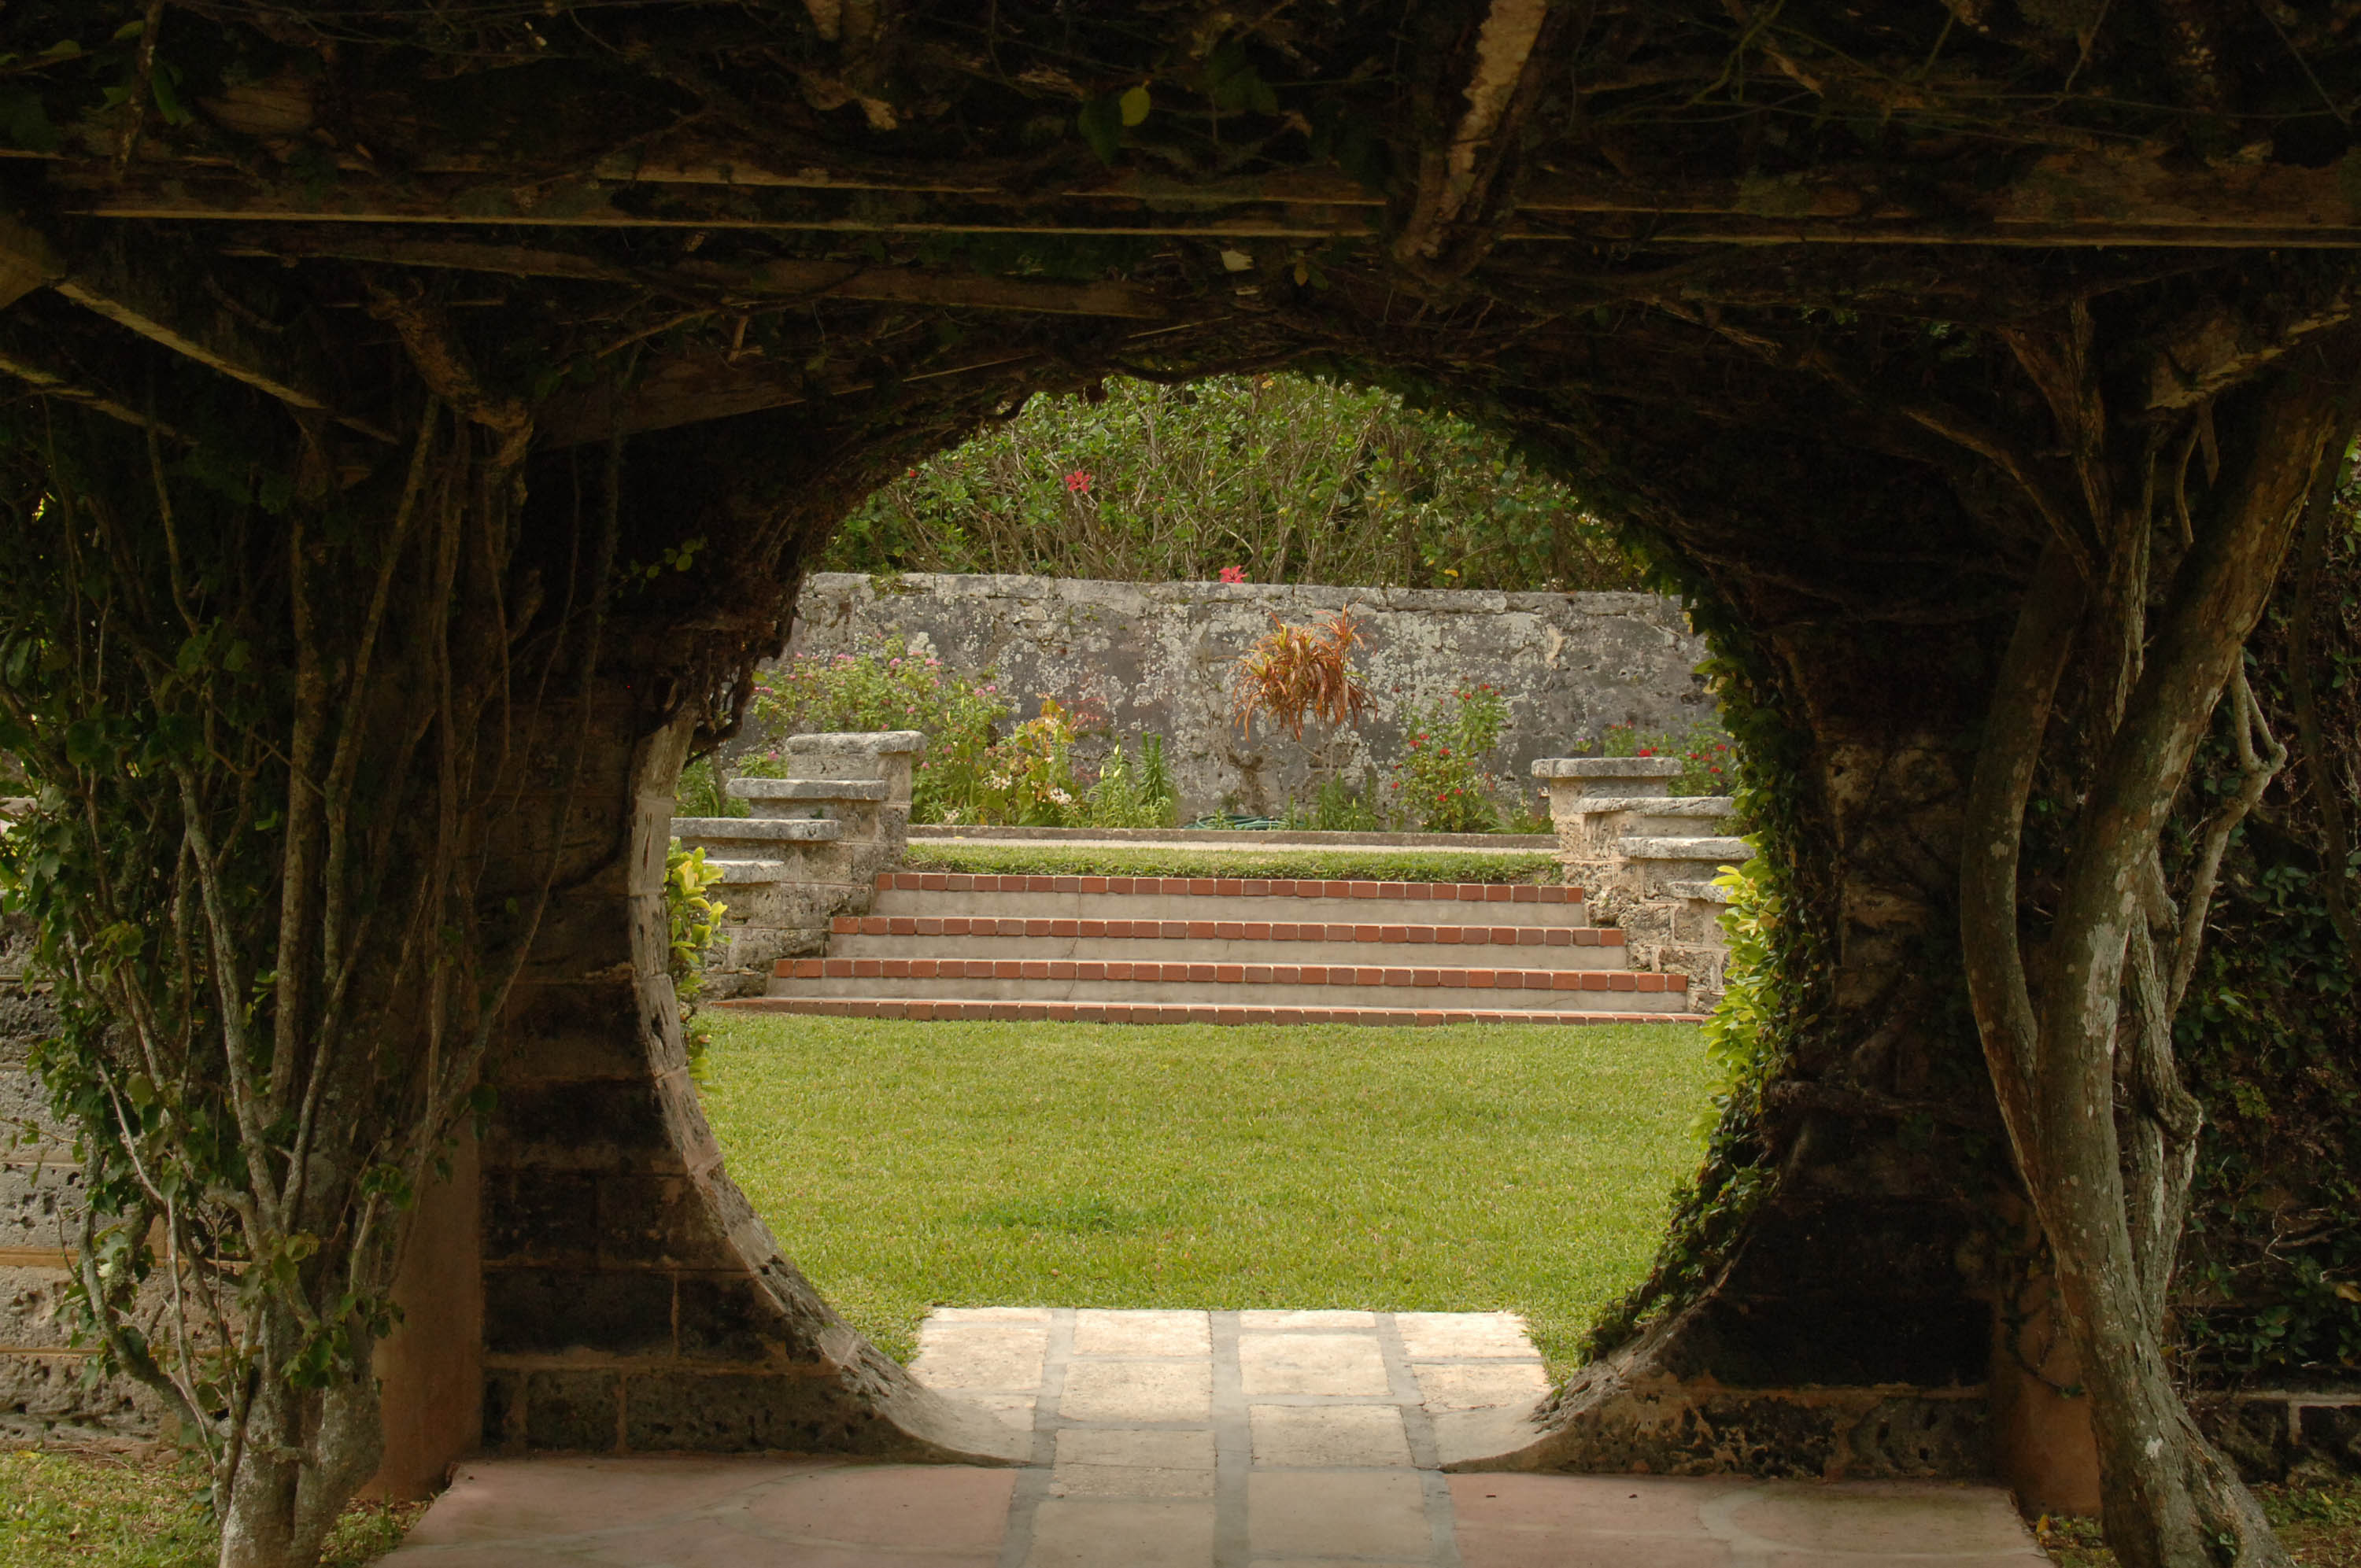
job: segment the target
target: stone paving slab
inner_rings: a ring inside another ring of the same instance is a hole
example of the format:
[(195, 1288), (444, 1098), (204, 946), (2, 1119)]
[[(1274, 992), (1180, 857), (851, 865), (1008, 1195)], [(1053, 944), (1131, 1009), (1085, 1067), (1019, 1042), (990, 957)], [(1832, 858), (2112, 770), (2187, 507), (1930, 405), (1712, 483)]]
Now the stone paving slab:
[(1929, 1483), (1808, 1484), (1721, 1478), (1442, 1474), (1435, 1424), (1490, 1409), (1508, 1420), (1546, 1391), (1543, 1365), (1516, 1317), (1491, 1313), (1104, 1311), (989, 1307), (937, 1310), (922, 1328), (914, 1373), (950, 1398), (971, 1400), (1032, 1435), (1029, 1463), (1011, 1469), (854, 1464), (840, 1458), (555, 1458), (467, 1463), (387, 1568), (487, 1568), (560, 1563), (610, 1568), (1299, 1568), (1344, 1563), (1404, 1568), (2032, 1568), (2046, 1563), (2000, 1488)]

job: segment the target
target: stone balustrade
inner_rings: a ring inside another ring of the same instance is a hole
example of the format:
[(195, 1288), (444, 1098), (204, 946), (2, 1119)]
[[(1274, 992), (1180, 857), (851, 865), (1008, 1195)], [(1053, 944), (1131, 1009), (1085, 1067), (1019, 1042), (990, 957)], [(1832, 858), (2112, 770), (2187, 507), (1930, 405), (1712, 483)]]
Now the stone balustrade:
[(731, 779), (727, 793), (749, 805), (749, 817), (676, 817), (672, 832), (686, 847), (705, 849), (708, 863), (723, 872), (713, 894), (725, 905), (722, 948), (708, 978), (708, 992), (723, 997), (761, 992), (776, 959), (823, 952), (834, 916), (865, 914), (877, 874), (898, 865), (906, 845), (913, 771), (925, 744), (921, 732), (903, 731), (801, 734), (788, 738), (785, 749), (794, 777)]
[(1532, 763), (1532, 774), (1546, 785), (1566, 882), (1583, 887), (1596, 920), (1622, 928), (1631, 965), (1642, 971), (1687, 975), (1693, 1008), (1708, 1011), (1720, 999), (1728, 948), (1719, 918), (1729, 895), (1713, 883), (1722, 867), (1752, 858), (1752, 847), (1725, 831), (1736, 807), (1727, 796), (1670, 796), (1667, 788), (1683, 765), (1677, 758), (1544, 758)]

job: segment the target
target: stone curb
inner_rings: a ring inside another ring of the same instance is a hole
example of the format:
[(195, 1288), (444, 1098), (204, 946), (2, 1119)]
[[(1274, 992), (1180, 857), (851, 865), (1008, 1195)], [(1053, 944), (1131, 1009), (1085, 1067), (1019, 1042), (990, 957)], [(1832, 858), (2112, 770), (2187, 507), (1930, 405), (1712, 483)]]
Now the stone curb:
[(1325, 1023), (1389, 1026), (1428, 1026), (1463, 1023), (1576, 1025), (1630, 1024), (1701, 1024), (1705, 1014), (1664, 1012), (1587, 1013), (1508, 1010), (1342, 1008), (1230, 1006), (1202, 1003), (1032, 1003), (996, 1001), (759, 997), (713, 1003), (715, 1010), (921, 1021), (1041, 1021), (1137, 1024), (1299, 1025)]
[(1388, 899), (1418, 902), (1510, 903), (1555, 905), (1582, 903), (1581, 888), (1517, 883), (1384, 883), (1368, 881), (1053, 875), (896, 872), (879, 874), (875, 891), (1069, 893), (1190, 896)]
[(1078, 841), (1180, 849), (1225, 844), (1281, 848), (1388, 848), (1498, 851), (1548, 850), (1556, 848), (1554, 834), (1481, 834), (1145, 828), (1042, 828), (950, 824), (913, 825), (908, 831), (912, 842), (952, 839), (964, 841), (1054, 844)]

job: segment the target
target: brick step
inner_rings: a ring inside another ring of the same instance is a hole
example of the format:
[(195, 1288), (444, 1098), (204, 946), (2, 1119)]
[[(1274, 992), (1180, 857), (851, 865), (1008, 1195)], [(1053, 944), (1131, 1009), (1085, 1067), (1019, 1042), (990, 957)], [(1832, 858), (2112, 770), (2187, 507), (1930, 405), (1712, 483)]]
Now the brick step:
[(986, 959), (829, 958), (780, 959), (768, 993), (786, 997), (884, 997), (1079, 1002), (1233, 1003), (1237, 1005), (1398, 1005), (1405, 992), (1484, 994), (1486, 1006), (1497, 1010), (1563, 1007), (1571, 995), (1615, 996), (1620, 1011), (1679, 1011), (1686, 1001), (1684, 976), (1611, 970), (1363, 964), (1347, 965)]
[(1611, 927), (1187, 920), (871, 916), (834, 917), (829, 954), (847, 958), (961, 958), (1242, 961), (1302, 963), (1388, 961), (1457, 957), (1459, 961), (1502, 961), (1551, 970), (1624, 968), (1624, 932)]
[(1000, 875), (903, 872), (881, 874), (870, 913), (876, 916), (1225, 919), (1262, 921), (1344, 917), (1359, 923), (1577, 926), (1585, 923), (1581, 889), (1525, 884), (1435, 883), (1202, 878), (1154, 878)]
[(1235, 1025), (1254, 1024), (1427, 1026), (1461, 1023), (1580, 1025), (1623, 1024), (1696, 1024), (1705, 1022), (1702, 1014), (1667, 1012), (1586, 1012), (1492, 1008), (1267, 1005), (1194, 1003), (1012, 1001), (976, 998), (828, 997), (767, 996), (710, 1003), (719, 1009), (793, 1014), (945, 1021), (968, 1020), (1088, 1022), (1152, 1025), (1196, 1023)]

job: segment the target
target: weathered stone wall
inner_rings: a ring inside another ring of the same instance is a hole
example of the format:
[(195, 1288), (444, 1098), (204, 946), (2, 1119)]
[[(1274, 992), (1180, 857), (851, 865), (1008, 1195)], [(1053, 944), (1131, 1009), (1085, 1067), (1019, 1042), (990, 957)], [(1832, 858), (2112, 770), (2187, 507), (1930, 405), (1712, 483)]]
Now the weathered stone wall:
[(55, 1012), (44, 989), (25, 983), (22, 964), (29, 933), (14, 918), (0, 935), (0, 1444), (136, 1444), (157, 1436), (163, 1405), (149, 1390), (127, 1379), (87, 1378), (92, 1353), (72, 1343), (73, 1322), (67, 1299), (71, 1257), (82, 1219), (82, 1171), (71, 1152), (74, 1133), (49, 1114), (48, 1098), (27, 1067), (27, 1053), (55, 1025)]
[[(914, 574), (884, 581), (852, 574), (816, 574), (804, 584), (792, 651), (832, 655), (897, 634), (961, 670), (991, 669), (1028, 717), (1043, 691), (1068, 702), (1096, 696), (1119, 737), (1166, 736), (1185, 819), (1231, 802), (1250, 812), (1274, 812), (1328, 776), (1367, 788), (1400, 750), (1401, 711), (1411, 702), (1432, 702), (1465, 682), (1489, 681), (1508, 698), (1508, 727), (1491, 763), (1508, 786), (1530, 796), (1528, 771), (1534, 758), (1564, 754), (1612, 723), (1673, 730), (1712, 717), (1713, 706), (1695, 671), (1708, 652), (1675, 601), (1643, 593), (1513, 593), (1191, 583), (1137, 584), (1018, 576)], [(1230, 721), (1232, 671), (1239, 656), (1279, 619), (1301, 624), (1349, 607), (1367, 643), (1359, 663), (1376, 710), (1353, 731), (1240, 736)]]

